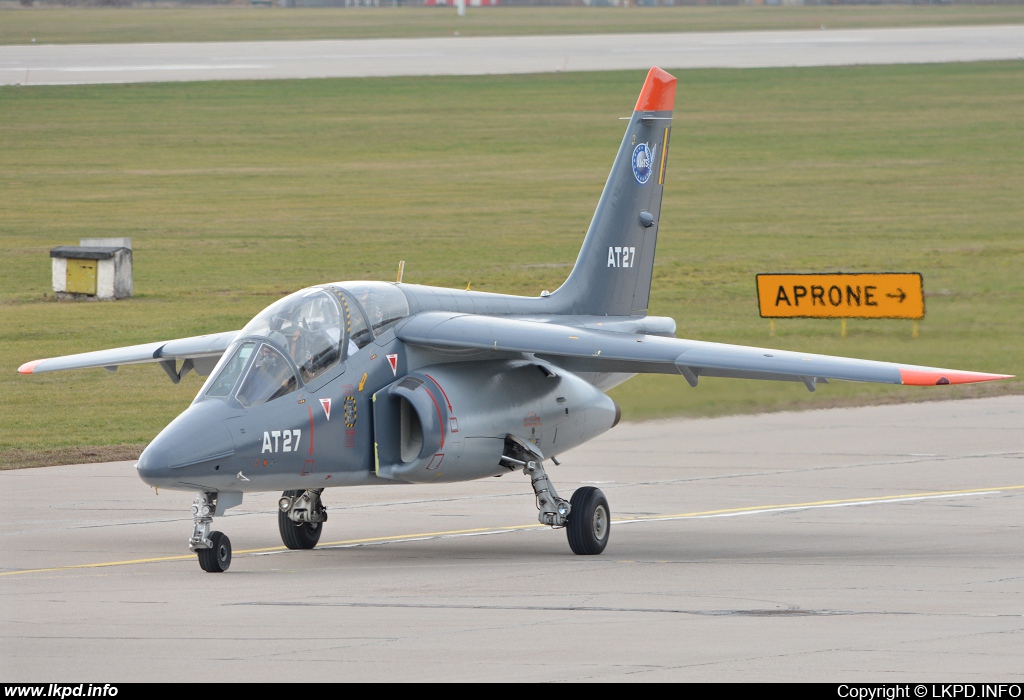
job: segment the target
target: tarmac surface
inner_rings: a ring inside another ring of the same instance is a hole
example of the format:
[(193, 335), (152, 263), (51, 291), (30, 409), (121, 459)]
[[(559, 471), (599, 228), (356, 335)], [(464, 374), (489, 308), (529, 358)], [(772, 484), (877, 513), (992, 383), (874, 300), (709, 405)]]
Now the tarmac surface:
[(192, 494), (151, 490), (135, 477), (132, 462), (0, 471), (0, 681), (134, 681), (699, 681), (1022, 682), (1024, 668), (1024, 396), (998, 398), (622, 425), (570, 454), (548, 472), (563, 495), (586, 483), (605, 490), (615, 519), (607, 552), (597, 557), (572, 556), (563, 531), (535, 526), (532, 490), (522, 473), (457, 485), (332, 489), (324, 494), (331, 515), (320, 548), (307, 552), (284, 551), (276, 529), (275, 494), (255, 494), (214, 524), (233, 540), (235, 559), (224, 574), (204, 574), (187, 550)]
[(442, 75), (472, 75), (646, 69), (656, 65), (666, 69), (771, 67), (919, 63), (1024, 59), (1024, 26), (992, 26), (826, 30), (498, 37), (477, 38), (463, 37), (400, 39), (86, 45), (32, 45), (0, 46), (0, 84), (44, 85), (219, 80)]
[[(276, 493), (255, 494), (214, 524), (232, 539), (236, 558), (225, 574), (204, 574), (187, 550), (192, 493), (153, 492), (135, 476), (132, 462), (0, 471), (0, 682), (45, 682), (378, 680), (1022, 682), (1024, 675), (1024, 396), (989, 399), (622, 425), (570, 454), (548, 472), (564, 496), (589, 483), (604, 489), (615, 518), (609, 547), (601, 557), (572, 556), (563, 532), (537, 526), (529, 480), (519, 473), (459, 485), (334, 489), (324, 495), (331, 517), (317, 550), (293, 553), (282, 548), (276, 526)], [(754, 67), (941, 62), (1024, 58), (1024, 27), (1000, 27), (349, 41), (0, 47), (0, 85), (535, 72), (698, 67)]]

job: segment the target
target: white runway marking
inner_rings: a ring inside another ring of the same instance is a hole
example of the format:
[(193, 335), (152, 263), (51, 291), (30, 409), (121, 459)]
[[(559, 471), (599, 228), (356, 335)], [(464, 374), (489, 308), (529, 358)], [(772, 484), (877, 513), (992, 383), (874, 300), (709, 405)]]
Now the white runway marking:
[(54, 70), (73, 73), (106, 72), (162, 71), (188, 71), (256, 69), (265, 68), (266, 66), (255, 64), (213, 65), (159, 65), (137, 66), (96, 66), (55, 68)]

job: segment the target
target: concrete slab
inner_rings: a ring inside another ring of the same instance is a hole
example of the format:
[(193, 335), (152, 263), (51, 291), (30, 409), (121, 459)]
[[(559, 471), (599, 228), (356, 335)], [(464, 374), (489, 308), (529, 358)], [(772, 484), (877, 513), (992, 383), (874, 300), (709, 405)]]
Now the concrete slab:
[(1024, 58), (1024, 26), (996, 26), (737, 32), (671, 33), (508, 37), (182, 43), (95, 45), (32, 45), (0, 46), (0, 85), (38, 85), (350, 77), (513, 74), (634, 69), (736, 68), (953, 62), (988, 60), (1014, 60)]
[(0, 681), (99, 681), (478, 680), (625, 681), (640, 680), (955, 681), (1020, 682), (1024, 676), (1024, 532), (1024, 396), (981, 400), (626, 424), (568, 455), (549, 472), (563, 493), (593, 482), (606, 492), (616, 519), (609, 547), (602, 557), (574, 557), (562, 532), (533, 526), (533, 497), (526, 477), (517, 473), (462, 485), (329, 489), (326, 545), (309, 552), (283, 552), (276, 530), (275, 494), (255, 495), (215, 524), (232, 538), (236, 558), (225, 574), (204, 574), (186, 551), (191, 493), (152, 492), (134, 476), (131, 462), (0, 472)]

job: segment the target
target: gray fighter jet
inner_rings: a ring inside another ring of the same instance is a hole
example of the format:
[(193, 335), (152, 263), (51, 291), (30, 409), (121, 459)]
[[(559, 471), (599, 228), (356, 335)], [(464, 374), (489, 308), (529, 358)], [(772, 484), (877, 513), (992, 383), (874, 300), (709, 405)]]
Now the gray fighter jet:
[(150, 362), (159, 364), (175, 384), (190, 370), (209, 377), (190, 406), (150, 443), (136, 464), (140, 479), (155, 487), (195, 491), (194, 530), (189, 544), (206, 572), (227, 571), (232, 558), (229, 537), (210, 528), (214, 517), (241, 503), (245, 492), (281, 490), (278, 518), (283, 544), (294, 550), (316, 546), (328, 514), (321, 497), (327, 487), (375, 484), (438, 483), (477, 479), (522, 470), (532, 481), (541, 523), (566, 529), (573, 553), (599, 555), (608, 544), (611, 522), (609, 504), (600, 489), (579, 487), (567, 502), (546, 475), (544, 462), (616, 426), (621, 410), (604, 392), (640, 372), (679, 375), (693, 388), (703, 376), (802, 382), (810, 390), (829, 380), (925, 385), (980, 382), (1005, 376), (676, 339), (674, 319), (647, 315), (671, 129), (676, 79), (655, 67), (647, 77), (573, 270), (560, 289), (532, 298), (395, 283), (361, 281), (319, 285), (298, 291), (269, 306), (241, 330), (35, 361), (20, 367), (22, 374)]

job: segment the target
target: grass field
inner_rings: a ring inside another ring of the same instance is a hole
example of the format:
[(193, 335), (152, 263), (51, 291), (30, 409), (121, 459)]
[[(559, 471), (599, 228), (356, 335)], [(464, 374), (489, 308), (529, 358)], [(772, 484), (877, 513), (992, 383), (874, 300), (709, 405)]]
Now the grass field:
[(850, 28), (1024, 23), (1024, 4), (996, 6), (946, 5), (719, 7), (566, 7), (537, 8), (521, 7), (471, 8), (460, 19), (452, 8), (345, 8), (299, 9), (243, 7), (139, 8), (62, 8), (16, 9), (15, 3), (0, 3), (0, 44), (39, 43), (93, 43), (315, 39), (351, 39), (393, 37), (476, 36), (787, 29)]
[[(236, 328), (280, 295), (320, 281), (393, 278), (398, 260), (405, 259), (405, 281), (530, 295), (557, 287), (571, 267), (632, 107), (643, 72), (525, 76), (0, 88), (0, 245), (5, 252), (0, 280), (0, 462), (9, 465), (86, 459), (92, 446), (144, 444), (189, 403), (200, 384), (194, 374), (175, 387), (153, 366), (20, 377), (14, 370), (30, 359)], [(681, 72), (651, 311), (676, 318), (684, 337), (1024, 375), (1024, 63)], [(780, 320), (776, 338), (758, 315), (753, 276), (760, 271), (918, 271), (924, 275), (928, 314), (914, 340), (909, 321), (851, 321), (847, 338), (840, 338), (838, 321)], [(692, 390), (680, 378), (640, 377), (613, 392), (629, 419), (669, 415), (703, 415), (1023, 391), (1021, 380), (983, 386), (919, 389), (836, 383), (809, 394), (801, 385), (708, 379)], [(104, 234), (134, 238), (136, 298), (114, 303), (56, 303), (51, 299), (49, 248)]]

